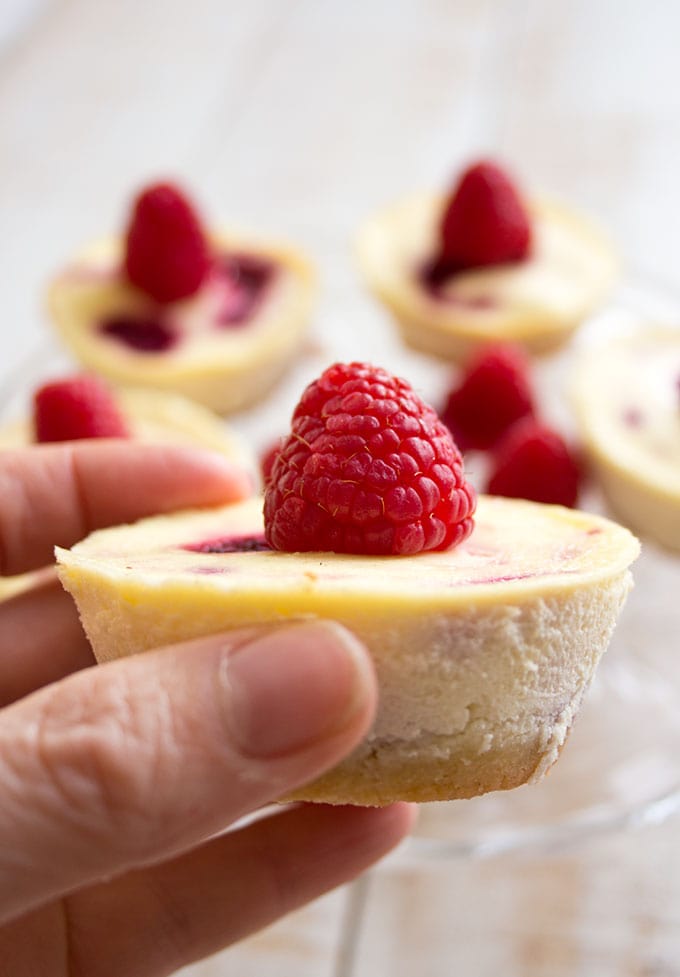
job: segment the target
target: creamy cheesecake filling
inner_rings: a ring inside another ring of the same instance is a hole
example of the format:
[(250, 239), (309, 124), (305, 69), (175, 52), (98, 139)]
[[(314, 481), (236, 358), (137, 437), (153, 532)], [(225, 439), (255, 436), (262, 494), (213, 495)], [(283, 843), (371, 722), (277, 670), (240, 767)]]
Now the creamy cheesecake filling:
[(348, 758), (293, 797), (336, 803), (387, 803), (396, 799), (429, 800), (471, 796), (490, 790), (511, 788), (539, 775), (556, 759), (630, 585), (629, 565), (638, 553), (638, 543), (626, 530), (594, 515), (517, 500), (483, 497), (479, 500), (474, 534), (462, 544), (445, 552), (427, 552), (411, 557), (377, 557), (314, 553), (285, 553), (262, 549), (262, 502), (257, 498), (211, 511), (197, 511), (147, 519), (135, 525), (98, 531), (68, 552), (57, 550), (62, 583), (74, 596), (97, 659), (103, 661), (211, 633), (318, 618), (338, 621), (356, 635), (371, 653), (380, 690), (378, 709), (371, 731)]
[[(532, 201), (533, 242), (530, 257), (521, 261), (460, 271), (432, 282), (430, 273), (443, 201), (431, 195), (417, 195), (401, 201), (367, 221), (358, 241), (360, 261), (372, 287), (393, 307), (403, 325), (418, 323), (422, 332), (468, 336), (516, 335), (520, 340), (540, 344), (544, 337), (575, 325), (612, 284), (618, 266), (607, 242), (587, 221), (556, 202)], [(413, 344), (426, 343), (425, 336), (408, 333)]]
[[(121, 343), (138, 353), (159, 354), (176, 349), (179, 344), (199, 340), (215, 330), (243, 329), (253, 322), (275, 281), (277, 273), (274, 263), (256, 255), (233, 253), (220, 255), (208, 280), (196, 295), (184, 301), (163, 306), (140, 299), (140, 308), (134, 312), (114, 312), (99, 319), (95, 326), (102, 338)], [(111, 268), (109, 274), (111, 283), (119, 282), (120, 274), (117, 268)], [(73, 283), (81, 282), (80, 271), (77, 267), (70, 274)], [(86, 270), (84, 281), (91, 284), (90, 274)]]
[(637, 479), (657, 481), (669, 492), (680, 492), (680, 331), (652, 329), (588, 349), (583, 353), (577, 377), (577, 408), (587, 436), (597, 444), (598, 450), (613, 463), (628, 471)]
[(106, 346), (106, 356), (113, 368), (123, 368), (142, 357), (150, 370), (209, 361), (213, 355), (223, 357), (226, 346), (235, 365), (250, 357), (253, 345), (271, 342), (273, 350), (281, 344), (276, 335), (281, 318), (293, 307), (297, 309), (307, 269), (291, 264), (275, 250), (252, 251), (235, 243), (228, 247), (222, 244), (212, 273), (196, 295), (167, 305), (158, 305), (124, 280), (120, 273), (119, 245), (115, 242), (105, 241), (93, 247), (55, 281), (51, 294), (59, 303), (58, 319), (69, 334), (77, 329), (79, 344)]
[(536, 203), (531, 205), (534, 238), (531, 255), (525, 261), (461, 271), (433, 285), (422, 275), (437, 237), (441, 201), (430, 197), (412, 197), (377, 218), (370, 231), (376, 261), (381, 263), (385, 274), (412, 283), (411, 288), (424, 292), (433, 301), (443, 306), (463, 306), (483, 317), (502, 309), (512, 312), (531, 312), (546, 310), (558, 317), (569, 317), (582, 306), (583, 300), (611, 278), (612, 258), (584, 227), (555, 205)]
[(271, 550), (264, 544), (261, 499), (252, 499), (217, 510), (193, 513), (189, 520), (163, 516), (146, 522), (143, 533), (138, 526), (122, 527), (115, 533), (96, 533), (74, 550), (79, 561), (105, 561), (108, 573), (123, 578), (141, 573), (153, 587), (180, 580), (190, 586), (193, 575), (207, 573), (214, 577), (213, 585), (227, 592), (246, 593), (255, 600), (258, 593), (292, 593), (297, 596), (348, 594), (359, 604), (376, 597), (424, 602), (432, 608), (460, 597), (464, 603), (466, 589), (485, 590), (495, 594), (505, 585), (511, 594), (514, 587), (543, 587), (551, 582), (567, 586), (570, 578), (596, 574), (598, 569), (610, 567), (610, 560), (620, 547), (622, 530), (595, 516), (551, 506), (537, 506), (517, 500), (483, 496), (480, 502), (473, 535), (449, 551), (423, 553), (412, 557), (377, 557), (322, 553), (284, 553)]

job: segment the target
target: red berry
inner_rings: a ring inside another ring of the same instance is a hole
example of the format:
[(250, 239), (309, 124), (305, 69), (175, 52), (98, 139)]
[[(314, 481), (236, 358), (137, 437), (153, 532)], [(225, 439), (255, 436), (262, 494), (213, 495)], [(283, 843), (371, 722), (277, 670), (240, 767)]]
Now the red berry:
[(459, 386), (450, 391), (441, 415), (461, 450), (485, 450), (493, 446), (512, 424), (521, 418), (534, 413), (533, 399), (529, 373), (529, 361), (522, 349), (516, 345), (499, 343), (486, 346), (479, 350), (467, 367)]
[(448, 201), (440, 226), (440, 251), (435, 263), (441, 268), (452, 272), (459, 270), (522, 260), (528, 257), (532, 238), (530, 214), (509, 176), (493, 162), (481, 161), (465, 171)]
[(281, 448), (281, 439), (278, 439), (268, 447), (262, 454), (260, 460), (260, 467), (263, 483), (265, 486), (271, 475), (275, 461)]
[(171, 302), (196, 294), (211, 267), (211, 256), (199, 219), (192, 206), (179, 190), (171, 184), (158, 183), (149, 187), (140, 194), (135, 203), (126, 237), (125, 270), (129, 281), (161, 303)]
[(487, 491), (491, 494), (527, 499), (539, 502), (559, 504), (572, 507), (577, 503), (581, 473), (579, 464), (561, 436), (551, 428), (528, 418), (513, 426), (498, 447), (494, 458), (493, 469), (488, 480)]
[(34, 395), (34, 429), (36, 442), (60, 442), (86, 438), (129, 437), (130, 433), (114, 399), (107, 387), (97, 377), (82, 375), (47, 384), (38, 389)]
[(406, 382), (381, 369), (364, 363), (333, 364), (305, 390), (292, 418), (292, 432), (282, 443), (266, 488), (264, 507), (266, 541), (275, 549), (287, 551), (329, 551), (360, 554), (409, 555), (428, 550), (441, 550), (461, 542), (472, 531), (475, 494), (464, 478), (462, 459), (449, 433), (432, 408), (426, 405)]

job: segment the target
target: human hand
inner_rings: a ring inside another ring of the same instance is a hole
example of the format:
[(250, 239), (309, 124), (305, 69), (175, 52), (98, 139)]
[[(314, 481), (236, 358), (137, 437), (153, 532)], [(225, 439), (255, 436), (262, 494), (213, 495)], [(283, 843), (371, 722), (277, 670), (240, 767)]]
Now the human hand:
[[(359, 873), (398, 842), (413, 822), (408, 804), (373, 810), (300, 804), (215, 838), (226, 826), (320, 773), (350, 751), (369, 727), (375, 707), (375, 681), (368, 656), (357, 640), (337, 624), (318, 622), (218, 635), (92, 668), (93, 660), (71, 600), (53, 580), (0, 605), (0, 806), (0, 977), (154, 977), (164, 975), (237, 939)], [(10, 575), (42, 566), (51, 560), (53, 545), (69, 546), (96, 527), (132, 520), (154, 512), (229, 501), (247, 493), (244, 477), (217, 458), (177, 448), (82, 442), (75, 445), (45, 446), (0, 454), (0, 571)]]

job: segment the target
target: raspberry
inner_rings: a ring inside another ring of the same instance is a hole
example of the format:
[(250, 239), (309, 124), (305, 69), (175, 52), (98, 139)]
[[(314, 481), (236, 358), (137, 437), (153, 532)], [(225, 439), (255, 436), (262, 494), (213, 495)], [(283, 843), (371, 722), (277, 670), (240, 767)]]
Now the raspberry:
[(406, 382), (377, 367), (361, 363), (332, 365), (305, 390), (293, 414), (291, 434), (283, 440), (266, 487), (264, 509), (266, 540), (273, 549), (288, 551), (332, 551), (342, 553), (389, 555), (410, 555), (427, 550), (441, 550), (463, 541), (472, 530), (475, 494), (464, 478), (461, 456), (446, 427)]
[(88, 438), (129, 437), (130, 433), (113, 397), (106, 386), (94, 376), (82, 375), (47, 384), (38, 389), (34, 395), (34, 407), (33, 411), (35, 438), (37, 442), (57, 442)]
[(514, 345), (498, 343), (481, 348), (467, 367), (460, 385), (450, 391), (441, 416), (461, 450), (485, 450), (493, 446), (512, 424), (521, 418), (534, 413), (533, 398), (529, 375), (529, 362), (522, 349)]
[(581, 473), (579, 464), (560, 435), (549, 427), (529, 418), (520, 421), (511, 428), (495, 452), (493, 468), (488, 481), (487, 491), (492, 494), (528, 499), (539, 502), (559, 504), (572, 507), (577, 503)]
[(126, 237), (125, 270), (129, 281), (160, 303), (172, 302), (196, 294), (211, 267), (211, 256), (199, 219), (191, 205), (178, 189), (170, 184), (159, 183), (148, 187), (136, 200)]
[(281, 439), (277, 439), (263, 452), (260, 458), (260, 468), (263, 484), (266, 485), (271, 476), (274, 464), (281, 448)]
[(435, 264), (443, 271), (450, 273), (460, 270), (523, 260), (529, 255), (532, 237), (530, 217), (525, 205), (508, 175), (493, 162), (481, 161), (467, 169), (463, 174), (449, 199), (440, 224), (440, 252)]

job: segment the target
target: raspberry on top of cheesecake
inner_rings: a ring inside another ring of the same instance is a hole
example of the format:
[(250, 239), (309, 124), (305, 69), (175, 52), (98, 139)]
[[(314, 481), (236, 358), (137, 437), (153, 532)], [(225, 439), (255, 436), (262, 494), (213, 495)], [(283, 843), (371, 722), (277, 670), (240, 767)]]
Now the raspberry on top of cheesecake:
[(525, 197), (508, 174), (495, 162), (482, 160), (465, 169), (447, 196), (430, 193), (407, 196), (372, 216), (364, 223), (358, 238), (358, 260), (367, 283), (392, 314), (404, 340), (413, 347), (446, 359), (460, 359), (481, 343), (506, 340), (518, 342), (533, 352), (545, 352), (560, 346), (608, 293), (617, 274), (618, 263), (609, 242), (588, 220), (570, 208), (550, 199)]
[(335, 803), (384, 804), (400, 798), (420, 801), (466, 797), (516, 786), (541, 776), (558, 756), (630, 586), (629, 566), (639, 550), (632, 534), (606, 520), (572, 510), (511, 499), (476, 498), (464, 476), (460, 455), (446, 428), (405, 382), (367, 363), (334, 364), (306, 389), (294, 413), (291, 435), (279, 447), (267, 480), (264, 504), (256, 499), (210, 511), (179, 513), (95, 533), (69, 551), (57, 550), (61, 581), (72, 594), (99, 662), (225, 629), (325, 616), (344, 624), (364, 642), (374, 661), (380, 692), (376, 720), (365, 740), (338, 766), (295, 793), (295, 798)]
[(136, 199), (123, 237), (100, 241), (84, 251), (51, 283), (48, 308), (60, 337), (85, 366), (118, 383), (149, 386), (180, 392), (222, 413), (238, 410), (264, 396), (298, 352), (308, 326), (314, 290), (314, 273), (308, 260), (292, 247), (266, 242), (238, 232), (206, 232), (194, 206), (179, 188), (169, 182), (149, 185)]

